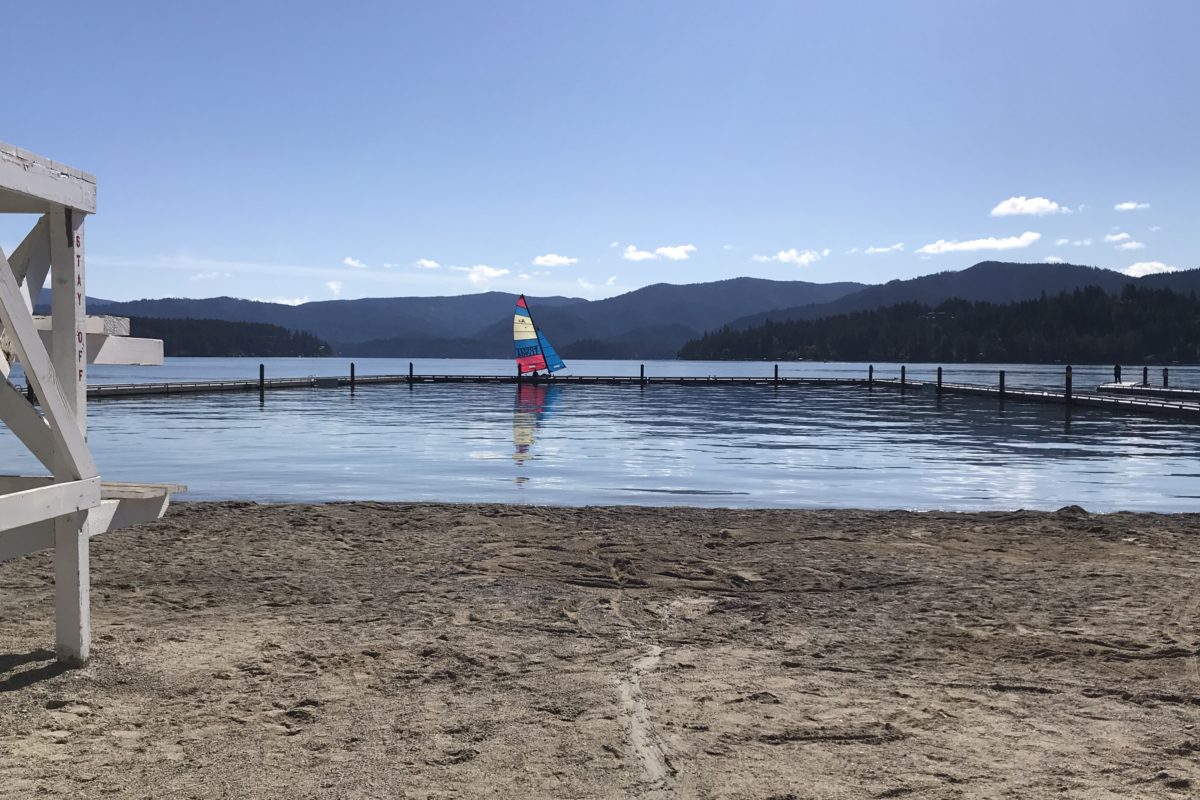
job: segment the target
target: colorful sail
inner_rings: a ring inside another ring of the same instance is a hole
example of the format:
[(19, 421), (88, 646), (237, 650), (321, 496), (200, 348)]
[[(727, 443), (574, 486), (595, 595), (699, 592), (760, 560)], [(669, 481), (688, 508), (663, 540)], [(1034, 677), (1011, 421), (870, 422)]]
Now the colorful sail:
[(514, 316), (514, 334), (515, 356), (520, 374), (536, 372), (542, 370), (554, 372), (565, 368), (565, 364), (541, 331), (536, 328), (525, 298), (522, 294), (518, 299)]
[(537, 329), (537, 336), (546, 364), (546, 368), (552, 373), (565, 368), (565, 364), (540, 329)]

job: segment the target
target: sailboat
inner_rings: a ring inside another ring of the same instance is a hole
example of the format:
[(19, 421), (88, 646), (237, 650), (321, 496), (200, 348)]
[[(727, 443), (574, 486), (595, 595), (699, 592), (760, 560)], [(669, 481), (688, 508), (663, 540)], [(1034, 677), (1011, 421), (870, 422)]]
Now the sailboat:
[(519, 375), (546, 370), (551, 373), (561, 370), (566, 366), (540, 329), (536, 327), (524, 295), (522, 293), (517, 301), (514, 317), (514, 333), (515, 355)]

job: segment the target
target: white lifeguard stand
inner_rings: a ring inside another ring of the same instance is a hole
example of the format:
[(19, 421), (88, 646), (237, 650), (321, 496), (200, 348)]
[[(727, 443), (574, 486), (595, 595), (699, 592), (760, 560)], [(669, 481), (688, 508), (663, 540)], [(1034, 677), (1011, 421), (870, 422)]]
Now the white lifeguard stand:
[[(0, 253), (0, 419), (51, 474), (44, 476), (0, 475), (0, 562), (52, 547), (55, 551), (56, 650), (59, 660), (74, 667), (87, 661), (90, 644), (89, 538), (97, 534), (162, 517), (173, 492), (184, 489), (178, 485), (102, 483), (87, 444), (87, 364), (162, 364), (162, 341), (129, 338), (129, 319), (87, 316), (84, 246), (84, 219), (95, 210), (95, 179), (90, 175), (0, 142), (0, 214), (39, 214), (37, 222), (12, 254)], [(35, 392), (41, 411), (9, 381), (13, 359), (21, 361), (28, 386)], [(33, 312), (47, 276), (51, 283), (51, 316), (35, 316)]]

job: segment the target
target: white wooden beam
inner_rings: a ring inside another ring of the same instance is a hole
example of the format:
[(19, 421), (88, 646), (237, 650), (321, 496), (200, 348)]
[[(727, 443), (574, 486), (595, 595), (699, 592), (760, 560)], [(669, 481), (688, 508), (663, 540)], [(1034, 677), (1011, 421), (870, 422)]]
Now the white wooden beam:
[(0, 379), (0, 419), (38, 460), (49, 470), (53, 470), (54, 460), (54, 442), (50, 428), (25, 397), (6, 379)]
[(69, 208), (57, 207), (50, 212), (51, 312), (54, 320), (49, 351), (57, 377), (80, 432), (86, 437), (87, 427), (86, 402), (86, 287), (84, 281), (84, 264), (83, 227), (85, 215)]
[(116, 336), (90, 335), (86, 336), (88, 352), (87, 356), (89, 364), (159, 366), (163, 364), (163, 340)]
[[(88, 333), (86, 337), (86, 364), (159, 366), (163, 363), (163, 344), (161, 340)], [(52, 332), (43, 330), (39, 332), (44, 345), (50, 346)]]
[(56, 452), (64, 462), (55, 466), (55, 475), (62, 479), (76, 479), (95, 476), (97, 472), (74, 412), (74, 407), (68, 404), (51, 363), (50, 358), (34, 329), (31, 315), (26, 311), (14, 278), (4, 256), (0, 253), (0, 319), (11, 337), (13, 345), (25, 369), (26, 378), (34, 387), (51, 430)]
[[(56, 657), (66, 666), (80, 666), (86, 662), (90, 654), (91, 624), (90, 611), (90, 512), (83, 511), (53, 519), (55, 548), (55, 589)], [(100, 504), (98, 478), (96, 478), (97, 488), (96, 506)]]
[[(126, 528), (161, 518), (168, 507), (173, 494), (186, 491), (186, 486), (162, 484), (140, 484), (101, 482), (101, 504), (88, 512), (87, 534), (89, 538), (111, 531)], [(54, 521), (46, 520), (16, 528), (0, 533), (0, 562), (20, 557), (53, 547), (56, 543)], [(7, 481), (19, 485), (31, 484), (35, 486), (47, 485), (50, 478), (40, 477), (8, 476), (0, 478), (0, 483)]]
[(89, 174), (58, 163), (0, 141), (0, 212), (36, 213), (47, 211), (54, 205), (66, 206), (87, 213), (94, 213), (96, 209), (96, 179)]
[(50, 266), (48, 219), (46, 215), (42, 216), (9, 257), (10, 266), (19, 285), (23, 287), (27, 308), (32, 311), (36, 304)]
[[(84, 321), (84, 331), (88, 334), (97, 334), (115, 336), (130, 336), (130, 318), (106, 315), (87, 315)], [(35, 315), (33, 317), (34, 327), (40, 331), (52, 331), (54, 319), (51, 315)]]
[(82, 511), (99, 505), (101, 501), (99, 476), (80, 480), (46, 485), (0, 496), (0, 532)]

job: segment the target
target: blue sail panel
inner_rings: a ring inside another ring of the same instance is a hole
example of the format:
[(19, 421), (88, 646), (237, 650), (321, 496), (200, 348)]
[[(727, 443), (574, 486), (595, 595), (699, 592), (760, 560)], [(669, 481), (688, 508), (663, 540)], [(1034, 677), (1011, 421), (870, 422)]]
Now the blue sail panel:
[(566, 365), (545, 336), (540, 329), (537, 329), (537, 336), (545, 359), (546, 367), (551, 373), (564, 369)]

